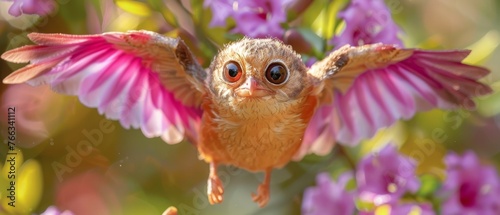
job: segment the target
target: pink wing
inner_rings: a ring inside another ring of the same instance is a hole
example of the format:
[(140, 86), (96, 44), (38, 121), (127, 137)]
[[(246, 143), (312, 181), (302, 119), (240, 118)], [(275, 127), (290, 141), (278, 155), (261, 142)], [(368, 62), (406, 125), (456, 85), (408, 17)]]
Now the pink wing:
[(409, 119), (418, 111), (424, 111), (433, 108), (440, 108), (447, 109), (461, 107), (472, 109), (476, 106), (471, 98), (491, 93), (491, 89), (477, 80), (489, 73), (487, 69), (460, 63), (471, 52), (462, 50), (446, 51), (429, 51), (414, 49), (399, 49), (393, 46), (380, 44), (357, 47), (345, 46), (331, 54), (322, 61), (313, 65), (309, 73), (317, 83), (317, 92), (325, 104), (319, 107), (306, 132), (301, 150), (297, 153), (297, 159), (310, 151), (319, 154), (328, 154), (336, 140), (343, 144), (354, 145), (364, 139), (372, 136), (381, 128), (389, 126), (400, 119)]
[(170, 38), (148, 31), (131, 31), (124, 33), (115, 32), (96, 35), (73, 35), (32, 33), (27, 36), (38, 45), (25, 46), (3, 53), (2, 58), (8, 61), (19, 63), (30, 62), (30, 64), (14, 72), (4, 79), (4, 83), (14, 84), (21, 83), (27, 83), (31, 85), (49, 84), (57, 92), (73, 95), (77, 95), (82, 103), (90, 107), (96, 107), (101, 114), (105, 114), (108, 118), (117, 119), (126, 128), (140, 128), (147, 137), (160, 137), (168, 143), (176, 143), (181, 141), (185, 135), (195, 138), (201, 114), (199, 107), (204, 87), (204, 79), (207, 75), (203, 69), (196, 61), (187, 47), (181, 40)]

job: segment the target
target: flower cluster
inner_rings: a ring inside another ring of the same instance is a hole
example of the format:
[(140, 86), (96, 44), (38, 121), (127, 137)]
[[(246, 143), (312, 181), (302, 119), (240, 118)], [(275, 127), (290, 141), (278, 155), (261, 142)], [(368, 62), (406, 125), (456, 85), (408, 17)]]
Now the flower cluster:
[(55, 206), (51, 206), (47, 208), (41, 215), (74, 215), (71, 211), (65, 210), (66, 211), (61, 211)]
[(302, 210), (304, 214), (326, 214), (329, 212), (334, 212), (337, 214), (353, 214), (355, 207), (353, 199), (354, 199), (354, 193), (345, 190), (346, 185), (352, 178), (352, 174), (346, 173), (339, 177), (338, 182), (332, 181), (330, 177), (327, 173), (322, 173), (317, 176), (316, 180), (317, 186), (307, 189), (304, 193), (304, 199), (302, 205)]
[(284, 30), (280, 25), (286, 21), (286, 9), (294, 0), (261, 0), (253, 1), (231, 0), (211, 0), (209, 1), (205, 1), (204, 6), (211, 8), (214, 13), (210, 24), (212, 27), (217, 26), (225, 26), (227, 18), (232, 18), (238, 23), (246, 23), (237, 25), (232, 29), (231, 33), (239, 33), (253, 38), (274, 37), (282, 38)]
[(13, 2), (11, 6), (8, 11), (10, 15), (17, 17), (22, 15), (23, 14), (35, 14), (40, 16), (44, 16), (50, 14), (55, 10), (57, 6), (55, 1), (53, 0), (3, 0)]
[[(418, 192), (421, 182), (415, 174), (415, 164), (410, 158), (398, 153), (394, 146), (388, 145), (377, 153), (368, 155), (357, 165), (355, 173), (355, 188), (349, 191), (346, 186), (350, 172), (346, 173), (339, 177), (338, 181), (333, 181), (326, 173), (318, 174), (317, 179), (317, 186), (306, 189), (302, 205), (302, 213), (311, 215), (320, 214), (352, 214), (356, 209), (361, 214), (410, 214), (433, 215), (437, 209), (444, 214), (496, 214), (500, 209), (500, 201), (497, 197), (500, 193), (500, 179), (494, 168), (480, 164), (475, 154), (469, 151), (462, 156), (451, 153), (445, 157), (447, 168), (447, 177), (441, 187), (437, 186), (432, 196), (438, 196), (438, 198), (431, 198)], [(442, 204), (442, 206), (436, 205), (433, 209), (432, 204)]]
[(419, 189), (420, 185), (418, 179), (415, 175), (415, 162), (407, 157), (399, 154), (398, 153), (396, 148), (390, 145), (388, 145), (377, 153), (368, 155), (358, 165), (356, 173), (356, 179), (358, 187), (358, 195), (361, 201), (372, 203), (377, 206), (394, 202), (400, 198), (406, 193), (414, 193)]
[(445, 159), (447, 167), (447, 177), (439, 193), (443, 199), (442, 214), (498, 214), (500, 208), (500, 183), (499, 177), (494, 167), (481, 165), (476, 155), (473, 152), (469, 151), (460, 156), (454, 153), (448, 154)]
[(402, 41), (398, 38), (398, 34), (401, 30), (392, 19), (389, 9), (386, 6), (383, 1), (377, 0), (352, 0), (349, 6), (337, 16), (345, 21), (345, 28), (340, 35), (334, 37), (331, 41), (331, 43), (338, 47), (348, 44), (351, 45), (358, 45), (378, 43), (393, 44), (402, 46)]
[[(405, 204), (398, 200), (405, 194), (410, 193), (414, 193), (420, 188), (420, 183), (415, 173), (415, 162), (409, 158), (398, 153), (396, 148), (392, 145), (388, 145), (377, 153), (368, 155), (357, 165), (355, 173), (344, 173), (346, 174), (355, 174), (356, 189), (348, 191), (345, 190), (346, 179), (341, 177), (338, 183), (331, 181), (326, 175), (322, 174), (318, 175), (318, 187), (310, 188), (305, 192), (302, 209), (304, 214), (352, 214), (356, 207), (355, 202), (366, 207), (359, 211), (365, 214), (370, 214), (377, 210), (383, 210), (386, 208), (391, 211), (397, 211), (412, 210), (417, 207), (420, 210), (425, 210), (428, 206), (422, 207), (416, 204)], [(328, 213), (323, 205), (340, 205), (344, 205), (343, 213), (340, 213), (338, 208), (330, 208)], [(334, 187), (337, 193), (350, 193), (339, 198), (331, 198), (337, 196), (331, 194), (332, 190), (330, 187)], [(320, 196), (324, 197), (322, 201), (314, 200)]]

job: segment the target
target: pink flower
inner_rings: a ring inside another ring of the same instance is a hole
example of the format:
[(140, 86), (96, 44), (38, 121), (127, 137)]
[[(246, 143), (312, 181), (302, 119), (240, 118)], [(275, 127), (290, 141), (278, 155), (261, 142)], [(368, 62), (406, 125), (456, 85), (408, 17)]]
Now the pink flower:
[(93, 214), (98, 215), (103, 214), (122, 214), (121, 208), (122, 208), (120, 195), (118, 191), (125, 188), (123, 186), (124, 182), (116, 177), (112, 178), (118, 180), (112, 180), (101, 172), (92, 170), (77, 175), (71, 178), (65, 179), (58, 187), (56, 195), (56, 203), (61, 208), (65, 208), (77, 214)]
[(293, 0), (260, 0), (252, 1), (230, 0), (213, 0), (205, 2), (204, 6), (211, 8), (213, 16), (210, 26), (224, 26), (228, 17), (233, 18), (236, 22), (236, 27), (230, 32), (235, 33), (240, 33), (252, 38), (275, 37), (281, 38), (284, 34), (284, 30), (280, 25), (286, 21), (286, 12), (285, 10)]
[(51, 13), (55, 10), (57, 6), (55, 1), (53, 0), (6, 0), (9, 1), (13, 1), (13, 3), (9, 9), (8, 11), (10, 15), (17, 17), (23, 14), (36, 14), (42, 16), (43, 16), (47, 15)]
[(51, 206), (47, 208), (41, 215), (72, 215), (74, 214), (70, 211), (66, 210), (61, 212), (58, 208), (54, 206)]
[(209, 7), (212, 11), (212, 19), (210, 23), (211, 28), (212, 27), (219, 26), (225, 26), (226, 24), (226, 19), (229, 17), (234, 13), (233, 8), (233, 4), (237, 4), (239, 3), (235, 0), (208, 0), (204, 1), (204, 7)]
[(331, 42), (337, 47), (340, 47), (347, 44), (356, 46), (358, 45), (378, 43), (391, 44), (402, 46), (402, 42), (397, 36), (401, 30), (394, 22), (391, 17), (391, 14), (389, 10), (386, 6), (383, 0), (352, 0), (349, 6), (344, 11), (339, 12), (338, 16), (345, 21), (346, 27), (339, 36), (335, 36)]
[[(404, 204), (394, 203), (396, 204), (385, 205), (380, 207), (387, 207), (388, 209), (388, 214), (386, 215), (401, 215), (405, 214), (406, 215), (410, 214), (429, 215), (434, 215), (435, 213), (432, 208), (431, 205), (427, 204), (423, 204), (403, 203)], [(378, 210), (382, 210), (379, 208), (374, 211), (367, 212), (363, 211), (360, 211), (359, 215), (373, 215), (382, 214), (382, 212), (378, 213), (377, 214)]]
[(340, 176), (337, 182), (331, 180), (330, 176), (326, 173), (322, 173), (316, 176), (316, 186), (308, 188), (304, 193), (304, 196), (302, 206), (302, 214), (313, 215), (327, 214), (348, 215), (352, 215), (355, 209), (353, 193), (345, 190), (346, 185), (352, 177), (351, 173), (346, 173)]
[[(49, 86), (43, 86), (33, 87), (26, 84), (8, 86), (1, 99), (2, 103), (1, 107), (5, 116), (7, 116), (8, 107), (15, 108), (15, 120), (17, 132), (16, 144), (21, 147), (26, 148), (30, 148), (35, 146), (47, 139), (50, 135), (54, 134), (61, 124), (67, 125), (63, 119), (69, 114), (68, 107), (72, 104), (63, 98), (65, 97), (51, 91)], [(2, 128), (7, 125), (7, 117), (2, 117), (0, 120)], [(68, 114), (53, 114), (63, 112)]]
[(447, 177), (440, 192), (440, 194), (446, 198), (443, 204), (442, 209), (443, 214), (455, 215), (462, 214), (474, 214), (491, 215), (498, 214), (500, 210), (500, 180), (494, 167), (481, 165), (477, 157), (471, 150), (460, 156), (454, 153), (448, 154), (445, 159), (447, 167)]
[(414, 161), (398, 153), (397, 149), (393, 145), (388, 145), (375, 154), (371, 154), (364, 158), (358, 165), (356, 173), (356, 179), (358, 187), (358, 194), (361, 201), (372, 203), (376, 205), (381, 205), (396, 201), (408, 192), (416, 192), (420, 186), (420, 182), (415, 174), (415, 165)]

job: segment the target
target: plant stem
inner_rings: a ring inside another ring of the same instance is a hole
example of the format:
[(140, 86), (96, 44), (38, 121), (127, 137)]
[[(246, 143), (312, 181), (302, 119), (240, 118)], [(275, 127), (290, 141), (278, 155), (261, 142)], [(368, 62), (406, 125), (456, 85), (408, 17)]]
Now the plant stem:
[(344, 158), (351, 168), (351, 169), (355, 171), (356, 169), (356, 162), (355, 164), (354, 160), (349, 154), (345, 148), (345, 147), (339, 144), (338, 143), (335, 147), (337, 148), (340, 155)]

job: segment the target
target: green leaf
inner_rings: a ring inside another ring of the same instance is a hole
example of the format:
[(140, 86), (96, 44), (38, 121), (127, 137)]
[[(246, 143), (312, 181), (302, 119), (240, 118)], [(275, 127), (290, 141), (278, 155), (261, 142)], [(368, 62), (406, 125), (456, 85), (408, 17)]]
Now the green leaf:
[(377, 149), (382, 148), (389, 143), (396, 144), (394, 145), (401, 146), (407, 139), (408, 135), (405, 124), (398, 120), (397, 122), (390, 126), (385, 128), (379, 129), (375, 135), (371, 138), (361, 142), (361, 152), (362, 156), (370, 153)]
[(324, 49), (325, 51), (325, 44), (323, 38), (322, 38), (315, 33), (309, 28), (305, 28), (303, 27), (297, 29), (299, 32), (308, 43), (312, 46), (314, 54), (315, 57), (321, 59), (323, 58), (325, 54)]
[(494, 92), (493, 94), (476, 99), (477, 107), (478, 112), (484, 116), (490, 117), (496, 115), (500, 113), (500, 82), (497, 82), (490, 85)]
[(500, 43), (500, 37), (499, 33), (495, 30), (491, 30), (476, 42), (468, 47), (466, 48), (472, 50), (473, 50), (470, 54), (463, 62), (469, 64), (478, 65), (476, 64), (481, 64), (492, 55), (495, 50), (496, 50)]
[(371, 202), (366, 202), (359, 200), (361, 199), (356, 199), (355, 202), (356, 208), (361, 211), (372, 211), (377, 207)]
[(421, 182), (421, 186), (417, 193), (418, 196), (426, 197), (433, 196), (436, 190), (437, 190), (441, 187), (441, 183), (440, 179), (433, 175), (429, 174), (425, 174), (419, 177), (419, 178)]
[(116, 5), (120, 8), (127, 12), (140, 16), (145, 16), (143, 17), (150, 16), (152, 11), (148, 4), (142, 2), (130, 0), (115, 0)]
[(340, 22), (338, 21), (337, 16), (338, 12), (347, 4), (348, 0), (338, 0), (336, 1), (315, 1), (305, 13), (304, 18), (306, 16), (305, 23), (311, 23), (306, 26), (311, 28), (314, 32), (320, 36), (325, 39), (331, 39), (336, 32), (337, 27)]

